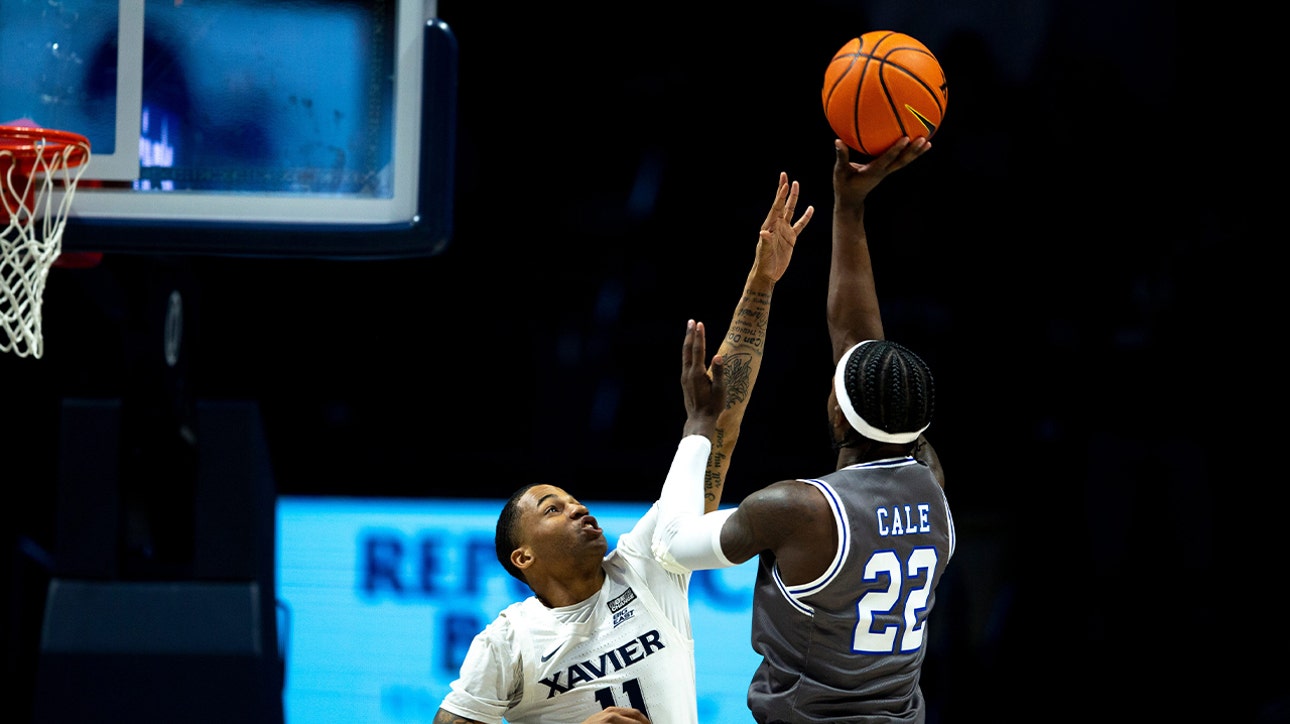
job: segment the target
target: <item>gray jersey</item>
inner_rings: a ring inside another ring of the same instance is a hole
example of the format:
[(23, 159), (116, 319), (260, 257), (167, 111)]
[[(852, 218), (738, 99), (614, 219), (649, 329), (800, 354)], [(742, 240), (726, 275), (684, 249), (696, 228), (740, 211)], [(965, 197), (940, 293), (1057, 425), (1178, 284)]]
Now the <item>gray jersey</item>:
[(847, 467), (820, 479), (802, 481), (817, 486), (831, 504), (840, 544), (830, 567), (817, 581), (787, 587), (781, 580), (774, 556), (767, 552), (760, 556), (753, 603), (752, 646), (763, 658), (748, 691), (748, 705), (758, 723), (850, 722), (854, 723), (923, 722), (926, 716), (918, 678), (926, 650), (928, 618), (935, 600), (934, 591), (954, 550), (954, 527), (947, 501), (931, 470), (911, 458), (896, 458)]

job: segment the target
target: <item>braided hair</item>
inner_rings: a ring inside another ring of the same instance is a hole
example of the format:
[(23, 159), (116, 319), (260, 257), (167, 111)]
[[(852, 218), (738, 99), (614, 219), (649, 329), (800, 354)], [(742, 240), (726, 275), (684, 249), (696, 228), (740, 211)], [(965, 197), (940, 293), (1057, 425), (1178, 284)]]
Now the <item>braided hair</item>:
[(859, 343), (843, 354), (835, 371), (835, 390), (839, 405), (853, 428), (866, 438), (889, 443), (911, 443), (930, 425), (934, 408), (934, 384), (930, 370), (924, 361), (906, 347), (888, 340), (867, 340)]

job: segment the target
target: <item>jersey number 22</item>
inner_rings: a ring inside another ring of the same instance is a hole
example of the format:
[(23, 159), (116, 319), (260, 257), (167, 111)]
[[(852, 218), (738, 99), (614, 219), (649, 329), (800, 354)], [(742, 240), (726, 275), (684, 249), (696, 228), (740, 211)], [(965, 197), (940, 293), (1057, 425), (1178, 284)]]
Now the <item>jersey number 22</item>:
[[(873, 553), (865, 567), (865, 582), (875, 582), (886, 576), (887, 588), (866, 592), (857, 603), (858, 619), (853, 642), (853, 649), (859, 653), (874, 654), (908, 653), (918, 650), (923, 642), (924, 628), (918, 617), (924, 613), (930, 593), (938, 556), (934, 547), (920, 547), (911, 551), (907, 565), (903, 565), (896, 553), (889, 550)], [(888, 625), (877, 631), (872, 630), (876, 615), (889, 614), (903, 610), (904, 630), (897, 647), (897, 632), (901, 627), (894, 624)], [(917, 582), (921, 577), (922, 583), (906, 590), (906, 581)]]

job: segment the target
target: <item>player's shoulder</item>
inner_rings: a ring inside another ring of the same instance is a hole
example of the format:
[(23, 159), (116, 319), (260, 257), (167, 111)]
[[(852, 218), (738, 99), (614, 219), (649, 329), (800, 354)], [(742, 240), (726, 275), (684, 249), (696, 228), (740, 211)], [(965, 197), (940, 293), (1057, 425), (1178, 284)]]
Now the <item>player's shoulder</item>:
[(638, 525), (617, 537), (612, 548), (605, 556), (605, 566), (613, 566), (624, 558), (632, 558), (653, 557), (649, 549), (654, 527)]
[(671, 589), (683, 592), (688, 588), (689, 574), (675, 574), (670, 572), (655, 558), (647, 545), (637, 547), (621, 544), (605, 558), (603, 566), (612, 587), (620, 589), (639, 589), (649, 591), (656, 597), (663, 595), (665, 590)]
[(507, 606), (475, 636), (475, 643), (498, 654), (504, 654), (505, 660), (512, 660), (528, 647), (524, 644), (553, 626), (551, 613), (533, 596)]
[(491, 635), (505, 639), (511, 638), (514, 629), (524, 627), (533, 618), (534, 614), (545, 608), (536, 597), (530, 596), (524, 599), (512, 603), (500, 611), (496, 617), (486, 626), (485, 631)]
[(821, 489), (827, 489), (828, 485), (822, 479), (814, 478), (783, 479), (770, 484), (747, 496), (741, 507), (755, 508), (759, 513), (780, 516), (790, 516), (796, 513), (820, 507), (822, 501), (820, 495)]

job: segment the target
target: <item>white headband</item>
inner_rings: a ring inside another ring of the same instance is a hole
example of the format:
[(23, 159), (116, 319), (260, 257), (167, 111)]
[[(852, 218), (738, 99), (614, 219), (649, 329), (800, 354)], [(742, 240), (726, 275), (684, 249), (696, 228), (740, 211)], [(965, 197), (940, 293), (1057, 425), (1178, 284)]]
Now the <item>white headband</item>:
[(925, 425), (915, 432), (901, 433), (891, 433), (878, 429), (863, 419), (855, 409), (846, 390), (845, 377), (850, 357), (862, 346), (875, 340), (865, 340), (858, 343), (844, 353), (835, 370), (834, 382), (836, 395), (839, 405), (848, 421), (855, 430), (865, 437), (882, 442), (904, 444), (915, 441), (930, 425)]

